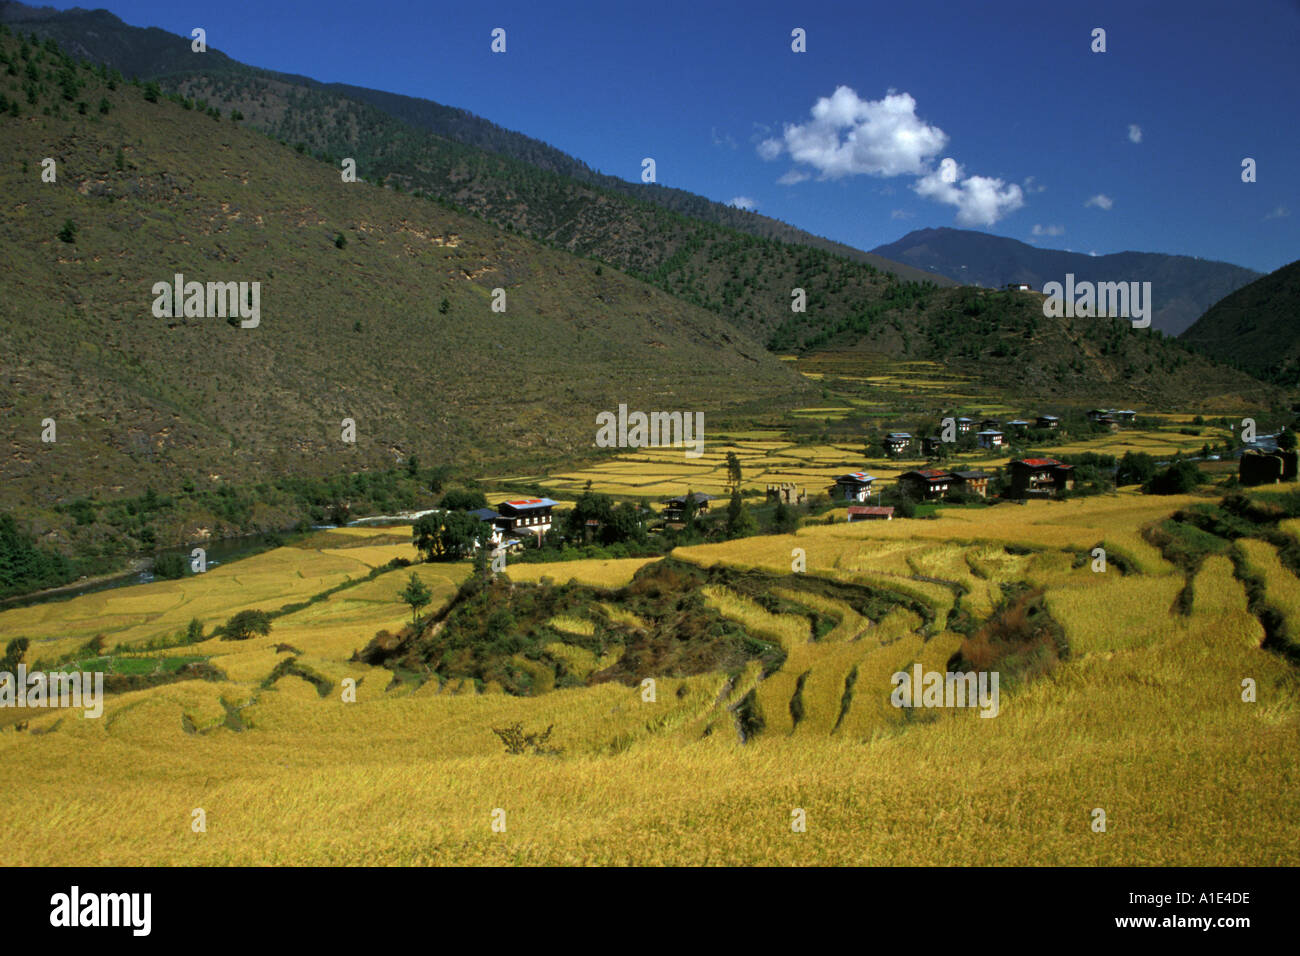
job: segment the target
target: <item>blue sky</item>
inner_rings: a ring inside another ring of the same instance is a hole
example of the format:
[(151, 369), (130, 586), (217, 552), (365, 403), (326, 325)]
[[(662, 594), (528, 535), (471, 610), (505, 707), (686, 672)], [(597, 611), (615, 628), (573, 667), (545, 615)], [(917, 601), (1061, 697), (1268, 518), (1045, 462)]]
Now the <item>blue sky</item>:
[[(1078, 252), (1157, 251), (1221, 259), (1267, 272), (1300, 257), (1300, 2), (1293, 0), (1158, 3), (972, 2), (894, 3), (584, 3), (291, 2), (108, 0), (109, 9), (133, 26), (158, 26), (183, 35), (202, 25), (211, 46), (254, 65), (434, 99), (544, 140), (610, 174), (637, 180), (643, 156), (655, 158), (658, 181), (717, 199), (751, 201), (757, 211), (867, 250), (916, 228), (957, 225)], [(1257, 162), (1257, 182), (1242, 183), (1240, 164), (1248, 156)], [(505, 55), (488, 49), (494, 27), (507, 30)], [(791, 30), (806, 30), (807, 53), (791, 52)], [(1092, 53), (1092, 30), (1106, 30), (1106, 53)]]

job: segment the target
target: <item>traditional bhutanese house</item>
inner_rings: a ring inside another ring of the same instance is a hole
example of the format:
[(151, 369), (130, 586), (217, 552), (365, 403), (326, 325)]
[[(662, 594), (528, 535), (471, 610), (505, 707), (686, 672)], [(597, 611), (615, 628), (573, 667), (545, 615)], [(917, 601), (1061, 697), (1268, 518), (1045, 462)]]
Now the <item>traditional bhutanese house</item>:
[(532, 534), (539, 538), (552, 528), (552, 510), (558, 503), (548, 498), (521, 498), (502, 502), (496, 507), (501, 516), (503, 531), (508, 534)]
[(892, 520), (895, 508), (891, 506), (873, 506), (853, 505), (848, 507), (848, 522), (867, 520)]
[(1276, 483), (1289, 480), (1295, 480), (1297, 473), (1297, 454), (1296, 450), (1267, 453), (1248, 449), (1241, 456), (1239, 466), (1239, 480), (1242, 485), (1251, 486)]
[(867, 501), (871, 492), (872, 484), (876, 479), (868, 473), (862, 472), (856, 472), (838, 476), (834, 488), (834, 495), (845, 500), (861, 502)]
[(910, 433), (902, 432), (892, 432), (887, 434), (883, 440), (883, 444), (887, 455), (895, 457), (902, 455), (910, 447), (912, 440)]
[(1001, 422), (991, 418), (985, 418), (978, 423), (981, 430), (999, 430), (1001, 427)]
[(976, 494), (982, 497), (987, 497), (988, 483), (991, 474), (978, 470), (952, 471), (955, 490), (962, 490)]
[(1112, 413), (1114, 417), (1122, 424), (1130, 424), (1134, 422), (1136, 414), (1135, 410), (1119, 410)]
[[(663, 517), (668, 520), (680, 520), (684, 515), (688, 495), (680, 495), (664, 500)], [(706, 513), (709, 508), (709, 502), (715, 500), (713, 496), (696, 491), (689, 496), (694, 502), (697, 513)]]
[(1096, 419), (1097, 423), (1105, 426), (1112, 432), (1119, 430), (1120, 424), (1119, 420), (1112, 415), (1107, 414)]
[(930, 457), (938, 455), (942, 447), (943, 443), (941, 436), (929, 436), (921, 439), (922, 451), (925, 456)]
[(507, 523), (502, 515), (493, 509), (487, 507), (473, 510), (468, 513), (491, 526), (491, 535), (488, 542), (495, 547), (499, 547), (503, 541)]
[(1090, 421), (1097, 421), (1110, 414), (1110, 410), (1104, 409), (1096, 408), (1088, 411), (1087, 416)]
[(1013, 497), (1041, 497), (1050, 496), (1073, 487), (1073, 468), (1054, 459), (1048, 458), (1028, 458), (1010, 462), (1011, 478), (1011, 493)]
[(965, 434), (971, 431), (975, 424), (973, 419), (966, 417), (958, 417), (955, 421), (957, 428), (959, 434)]
[(1049, 415), (1039, 415), (1036, 420), (1036, 426), (1039, 428), (1049, 428), (1054, 429), (1059, 427), (1060, 421), (1059, 416)]
[(979, 445), (984, 448), (994, 450), (1001, 447), (1004, 441), (1004, 436), (1002, 432), (997, 430), (989, 429), (978, 432), (976, 437)]
[(1021, 419), (1013, 419), (1007, 423), (1007, 427), (1022, 432), (1031, 427), (1032, 423), (1027, 420)]
[(953, 478), (950, 472), (934, 469), (922, 469), (903, 473), (898, 479), (899, 483), (912, 497), (922, 500), (932, 500), (944, 497), (953, 483)]

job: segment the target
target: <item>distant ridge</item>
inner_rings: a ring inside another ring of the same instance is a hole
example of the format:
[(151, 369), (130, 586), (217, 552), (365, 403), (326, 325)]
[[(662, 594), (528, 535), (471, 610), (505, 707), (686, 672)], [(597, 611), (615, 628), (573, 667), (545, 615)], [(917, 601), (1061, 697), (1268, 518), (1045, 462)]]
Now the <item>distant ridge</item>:
[(1040, 292), (1048, 281), (1063, 281), (1066, 274), (1072, 272), (1078, 281), (1151, 281), (1155, 310), (1151, 325), (1169, 335), (1179, 335), (1215, 302), (1259, 277), (1260, 273), (1236, 265), (1186, 256), (1138, 252), (1125, 252), (1096, 256), (1059, 250), (1041, 249), (1020, 241), (983, 232), (944, 227), (915, 230), (893, 243), (877, 247), (872, 252), (926, 270), (940, 273), (962, 283), (1000, 289), (1012, 282), (1026, 282)]

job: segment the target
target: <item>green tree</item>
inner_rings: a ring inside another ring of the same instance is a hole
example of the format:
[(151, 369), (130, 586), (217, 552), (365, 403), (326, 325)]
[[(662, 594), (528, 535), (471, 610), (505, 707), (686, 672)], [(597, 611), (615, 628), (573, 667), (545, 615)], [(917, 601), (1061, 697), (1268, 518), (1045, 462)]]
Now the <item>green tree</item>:
[(1188, 493), (1201, 483), (1200, 471), (1193, 462), (1180, 460), (1154, 475), (1143, 488), (1147, 493), (1163, 495)]
[(72, 219), (66, 219), (58, 234), (58, 238), (65, 243), (75, 243), (78, 227)]
[(1297, 445), (1297, 439), (1294, 430), (1284, 428), (1278, 433), (1276, 441), (1279, 449), (1286, 451), (1296, 450)]
[(430, 603), (432, 599), (432, 592), (415, 572), (412, 572), (406, 586), (400, 593), (401, 599), (411, 607), (413, 612), (413, 624), (418, 623), (419, 611)]
[(728, 480), (734, 489), (739, 489), (742, 478), (741, 466), (738, 457), (734, 451), (728, 451), (726, 457), (726, 461), (728, 473)]
[(447, 491), (442, 498), (439, 504), (440, 508), (452, 511), (470, 511), (488, 506), (483, 491), (458, 488)]
[(757, 523), (742, 498), (738, 486), (733, 491), (729, 502), (727, 520), (727, 531), (728, 537), (735, 538), (751, 535), (757, 530)]
[(256, 635), (267, 636), (271, 631), (271, 620), (268, 613), (260, 610), (250, 609), (238, 613), (229, 619), (223, 627), (223, 640), (247, 640)]
[(203, 640), (203, 623), (196, 618), (192, 618), (188, 625), (186, 637), (187, 643), (197, 643)]
[(144, 92), (144, 99), (151, 103), (157, 103), (161, 92), (158, 84), (154, 81), (150, 81), (145, 85)]
[(455, 560), (469, 555), (476, 545), (481, 547), (491, 535), (491, 527), (474, 516), (460, 510), (421, 516), (413, 525), (413, 543), (427, 561), (438, 560)]

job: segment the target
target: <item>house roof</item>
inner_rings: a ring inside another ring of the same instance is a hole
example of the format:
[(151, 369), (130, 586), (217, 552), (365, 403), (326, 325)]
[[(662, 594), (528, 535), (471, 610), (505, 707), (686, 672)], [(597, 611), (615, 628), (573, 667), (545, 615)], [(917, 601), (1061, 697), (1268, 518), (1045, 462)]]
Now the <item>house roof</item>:
[(529, 510), (557, 506), (557, 502), (548, 498), (534, 498), (536, 497), (507, 500), (498, 505), (498, 508), (509, 508), (516, 511)]
[(865, 472), (853, 472), (840, 476), (835, 479), (836, 483), (851, 484), (849, 483), (864, 484), (874, 482), (875, 477)]
[(969, 470), (965, 471), (956, 471), (952, 472), (954, 476), (965, 481), (984, 479), (991, 478), (990, 474), (986, 472), (978, 470)]
[(1054, 415), (1047, 414), (1036, 416), (1041, 420), (1059, 420), (1059, 417)]
[(951, 473), (947, 471), (935, 469), (920, 469), (907, 472), (901, 475), (899, 479), (908, 477), (915, 476), (932, 483), (943, 481), (951, 480)]
[(881, 515), (883, 516), (892, 515), (895, 510), (893, 506), (849, 506), (848, 511), (848, 515)]
[(977, 433), (977, 436), (992, 436), (996, 435), (999, 436), (1003, 435), (1003, 432), (993, 429), (983, 430)]
[[(715, 496), (700, 492), (695, 492), (690, 496), (697, 504), (709, 501), (715, 500)], [(664, 500), (664, 504), (684, 504), (687, 497), (686, 495), (677, 495)]]
[(891, 432), (886, 435), (886, 439), (910, 440), (912, 437), (910, 433), (904, 432)]
[(484, 521), (493, 521), (502, 517), (498, 512), (490, 508), (485, 508), (474, 509), (468, 513)]
[(1011, 465), (1021, 464), (1033, 468), (1056, 467), (1069, 467), (1054, 459), (1048, 458), (1024, 458), (1026, 459), (1012, 461)]
[(956, 419), (957, 422), (966, 422), (968, 423), (973, 421), (973, 419), (963, 416)]

